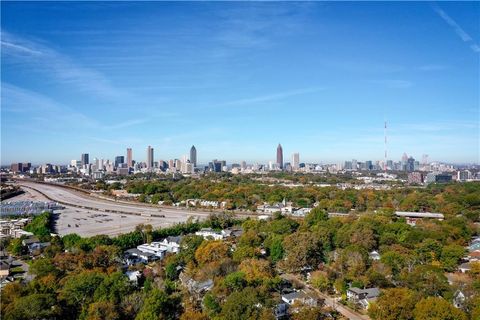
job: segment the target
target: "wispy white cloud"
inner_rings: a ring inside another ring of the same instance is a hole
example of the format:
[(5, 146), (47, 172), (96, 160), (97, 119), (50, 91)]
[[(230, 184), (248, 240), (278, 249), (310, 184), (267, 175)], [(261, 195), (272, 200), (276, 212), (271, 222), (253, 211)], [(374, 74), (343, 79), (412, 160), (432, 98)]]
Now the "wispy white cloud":
[(470, 43), (470, 48), (475, 52), (480, 52), (480, 47), (475, 43), (473, 43), (473, 40), (471, 36), (461, 28), (461, 26), (443, 10), (437, 5), (436, 5), (432, 7), (436, 13), (449, 25), (463, 42)]
[[(1, 40), (2, 54), (11, 59), (20, 63), (29, 65), (32, 69), (42, 72), (48, 77), (52, 77), (59, 85), (67, 85), (72, 87), (79, 91), (105, 98), (115, 98), (124, 97), (125, 93), (112, 85), (110, 81), (101, 73), (93, 69), (80, 65), (67, 56), (41, 42), (23, 38), (19, 36), (1, 29), (2, 42)], [(6, 64), (10, 61), (6, 59)]]
[(130, 119), (125, 121), (112, 124), (104, 124), (93, 118), (68, 106), (60, 103), (49, 97), (39, 93), (12, 85), (8, 83), (2, 82), (1, 87), (2, 113), (3, 119), (8, 118), (8, 114), (14, 113), (20, 116), (21, 122), (26, 126), (35, 125), (44, 130), (50, 130), (53, 123), (55, 128), (91, 130), (92, 129), (97, 130), (108, 131), (140, 125), (148, 121), (148, 118)]
[(285, 99), (290, 97), (295, 96), (318, 92), (327, 89), (324, 87), (312, 87), (308, 88), (305, 88), (287, 91), (259, 96), (241, 99), (231, 101), (221, 104), (222, 106), (239, 105), (244, 105), (257, 103), (273, 101)]

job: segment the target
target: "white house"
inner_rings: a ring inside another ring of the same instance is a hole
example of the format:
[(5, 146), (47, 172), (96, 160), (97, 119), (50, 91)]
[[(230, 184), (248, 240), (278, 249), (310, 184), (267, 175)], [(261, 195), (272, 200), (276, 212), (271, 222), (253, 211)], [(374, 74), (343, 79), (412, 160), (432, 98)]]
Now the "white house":
[(215, 240), (221, 240), (228, 236), (224, 230), (220, 231), (216, 231), (210, 228), (202, 228), (201, 230), (196, 232), (195, 234), (203, 237), (206, 239), (210, 237), (214, 239)]
[(347, 300), (359, 305), (366, 309), (368, 308), (371, 302), (376, 300), (380, 294), (380, 292), (379, 288), (374, 288), (360, 289), (361, 288), (352, 287), (347, 290)]
[(148, 243), (137, 246), (137, 249), (143, 252), (151, 253), (158, 257), (158, 258), (163, 259), (166, 254), (167, 250), (162, 244), (161, 242), (151, 242), (149, 245)]

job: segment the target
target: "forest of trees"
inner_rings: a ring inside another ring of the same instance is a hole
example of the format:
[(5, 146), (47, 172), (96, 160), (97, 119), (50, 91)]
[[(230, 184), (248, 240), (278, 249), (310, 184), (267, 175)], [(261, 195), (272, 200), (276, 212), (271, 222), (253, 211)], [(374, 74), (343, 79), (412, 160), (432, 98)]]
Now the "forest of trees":
[[(405, 319), (432, 319), (471, 320), (480, 318), (480, 263), (472, 263), (472, 270), (465, 274), (456, 274), (452, 284), (448, 283), (446, 275), (456, 270), (466, 252), (465, 247), (479, 231), (476, 223), (480, 209), (479, 184), (472, 183), (430, 187), (424, 190), (372, 191), (330, 190), (334, 195), (315, 190), (316, 197), (323, 193), (328, 201), (352, 194), (351, 202), (356, 204), (361, 196), (369, 213), (341, 218), (329, 218), (324, 206), (318, 206), (303, 219), (292, 219), (276, 213), (270, 220), (235, 220), (228, 214), (215, 215), (205, 222), (189, 222), (166, 229), (154, 230), (147, 226), (139, 226), (134, 232), (113, 238), (102, 236), (82, 238), (75, 234), (50, 238), (51, 246), (30, 262), (30, 270), (36, 277), (28, 283), (16, 282), (6, 285), (1, 294), (1, 311), (2, 319), (208, 319), (273, 319), (272, 308), (279, 302), (282, 288), (285, 284), (282, 274), (301, 274), (302, 270), (311, 269), (311, 285), (326, 293), (336, 293), (344, 296), (348, 287), (380, 287), (381, 295), (368, 311), (373, 320)], [(131, 268), (141, 271), (142, 279), (138, 286), (133, 286), (122, 272), (120, 260), (123, 251), (144, 242), (183, 233), (182, 249), (178, 255), (171, 255), (148, 266), (140, 265)], [(446, 213), (446, 220), (423, 220), (413, 227), (393, 215), (393, 208), (383, 201), (392, 201), (393, 207), (426, 209)], [(219, 229), (234, 225), (242, 227), (243, 233), (238, 239), (222, 241), (205, 240), (192, 234), (200, 228), (207, 226)], [(205, 295), (197, 298), (184, 288), (179, 281), (180, 272), (198, 281), (213, 279), (214, 287)], [(289, 315), (289, 319), (325, 319), (328, 315), (339, 316), (329, 309), (301, 306)], [(467, 295), (462, 308), (453, 308), (452, 298), (459, 288)], [(379, 261), (372, 260), (368, 254), (376, 249), (382, 257)]]
[(352, 188), (343, 190), (336, 187), (326, 187), (306, 186), (300, 187), (270, 186), (266, 184), (261, 184), (249, 177), (235, 176), (225, 176), (217, 179), (210, 178), (171, 180), (135, 180), (128, 182), (125, 187), (128, 192), (145, 195), (140, 199), (144, 201), (150, 200), (153, 204), (162, 201), (170, 203), (188, 199), (200, 199), (220, 201), (226, 201), (229, 209), (238, 209), (245, 208), (253, 210), (259, 205), (265, 202), (273, 203), (280, 202), (285, 199), (300, 207), (307, 207), (317, 203), (319, 207), (330, 212), (349, 212), (353, 209), (357, 212), (371, 212), (384, 209), (408, 211), (422, 211), (441, 212), (446, 215), (455, 215), (460, 212), (472, 220), (478, 220), (480, 215), (478, 209), (480, 205), (480, 183), (463, 183), (439, 185), (433, 183), (426, 188), (403, 187), (390, 190), (357, 190)]

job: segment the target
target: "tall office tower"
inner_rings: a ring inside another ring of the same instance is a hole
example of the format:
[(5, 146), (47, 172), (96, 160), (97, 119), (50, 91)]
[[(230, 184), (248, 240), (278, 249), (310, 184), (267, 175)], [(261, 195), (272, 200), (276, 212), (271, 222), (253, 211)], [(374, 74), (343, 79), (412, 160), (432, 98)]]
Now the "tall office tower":
[(100, 170), (100, 160), (98, 158), (94, 158), (94, 163), (96, 170)]
[(127, 164), (129, 168), (133, 167), (132, 158), (132, 150), (131, 148), (127, 148)]
[(408, 155), (404, 152), (403, 156), (402, 154), (402, 160), (401, 158), (402, 162), (407, 162), (408, 158)]
[(176, 171), (180, 171), (182, 166), (182, 164), (181, 160), (177, 159), (175, 159), (174, 162), (175, 169)]
[(413, 157), (409, 157), (407, 160), (406, 169), (406, 171), (411, 172), (413, 172), (415, 169), (415, 159)]
[(423, 154), (422, 157), (422, 165), (424, 165), (424, 166), (428, 164), (429, 161), (428, 158), (429, 157), (428, 154)]
[(170, 170), (173, 170), (174, 169), (175, 163), (173, 159), (170, 159), (168, 163), (168, 166)]
[(241, 164), (241, 169), (246, 169), (247, 166), (245, 161), (242, 161)]
[(282, 169), (283, 169), (283, 150), (281, 144), (279, 144), (277, 148), (276, 162), (279, 168)]
[(356, 159), (352, 159), (352, 170), (356, 171), (358, 167), (358, 164)]
[(197, 153), (196, 149), (194, 145), (193, 144), (190, 150), (190, 161), (195, 168), (197, 165)]
[(87, 152), (86, 154), (82, 154), (81, 157), (81, 164), (82, 166), (85, 165), (89, 164), (89, 155)]
[(124, 156), (117, 156), (115, 159), (115, 167), (120, 167), (122, 163), (123, 164), (124, 162)]
[(292, 156), (292, 166), (294, 170), (300, 169), (299, 168), (299, 153), (294, 153)]
[(153, 169), (154, 161), (154, 149), (150, 146), (148, 146), (147, 151), (147, 169)]

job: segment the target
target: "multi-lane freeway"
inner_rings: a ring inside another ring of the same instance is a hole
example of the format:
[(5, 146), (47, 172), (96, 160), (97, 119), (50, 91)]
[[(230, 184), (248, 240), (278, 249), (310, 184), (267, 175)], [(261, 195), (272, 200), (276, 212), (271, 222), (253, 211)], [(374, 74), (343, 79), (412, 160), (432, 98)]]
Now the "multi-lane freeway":
[(64, 206), (66, 210), (61, 210), (59, 218), (57, 222), (57, 232), (62, 235), (70, 233), (77, 233), (84, 236), (90, 236), (98, 234), (114, 235), (131, 231), (140, 223), (150, 224), (156, 227), (165, 227), (177, 223), (184, 222), (190, 217), (202, 219), (206, 218), (211, 213), (204, 211), (189, 210), (184, 208), (160, 208), (142, 204), (136, 204), (103, 199), (84, 193), (60, 186), (39, 183), (28, 181), (18, 181), (17, 183), (35, 200), (42, 200), (42, 198), (58, 202)]

